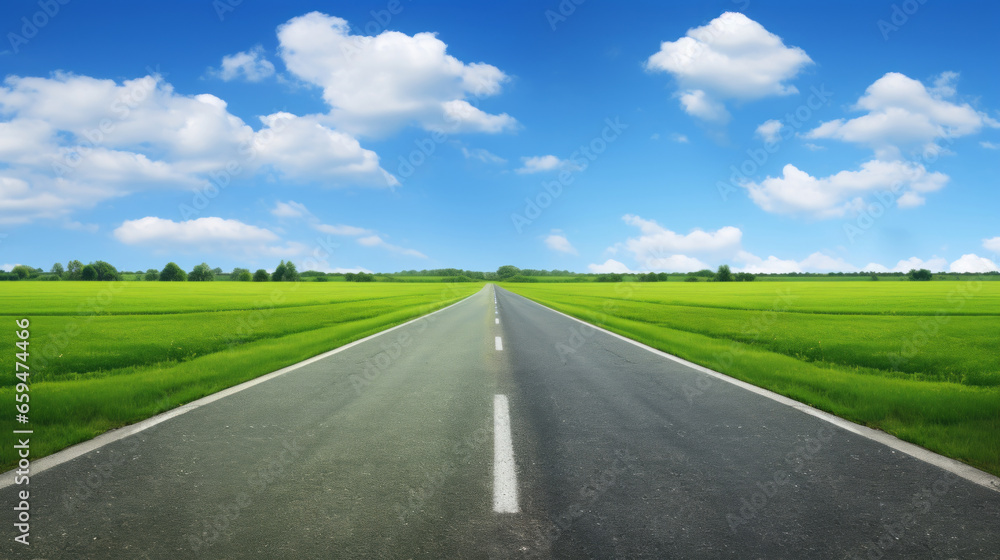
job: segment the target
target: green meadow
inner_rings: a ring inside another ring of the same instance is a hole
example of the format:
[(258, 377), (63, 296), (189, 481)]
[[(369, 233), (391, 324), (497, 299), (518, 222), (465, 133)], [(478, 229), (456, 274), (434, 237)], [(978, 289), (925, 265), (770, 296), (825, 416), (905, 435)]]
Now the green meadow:
[[(8, 403), (8, 413), (0, 416), (0, 428), (6, 432), (25, 427), (14, 423), (16, 330), (15, 320), (29, 318), (30, 428), (35, 431), (31, 454), (36, 458), (264, 374), (452, 304), (482, 288), (483, 283), (400, 283), (98, 282), (5, 282), (0, 288), (0, 324), (7, 324), (7, 351), (0, 353), (0, 364), (7, 373), (0, 381), (0, 403)], [(16, 464), (12, 448), (4, 445), (0, 457), (0, 469), (6, 470)]]
[(731, 376), (771, 390), (848, 419), (886, 432), (1000, 476), (1000, 283), (973, 281), (949, 282), (862, 282), (638, 283), (504, 284), (505, 288), (560, 311)]

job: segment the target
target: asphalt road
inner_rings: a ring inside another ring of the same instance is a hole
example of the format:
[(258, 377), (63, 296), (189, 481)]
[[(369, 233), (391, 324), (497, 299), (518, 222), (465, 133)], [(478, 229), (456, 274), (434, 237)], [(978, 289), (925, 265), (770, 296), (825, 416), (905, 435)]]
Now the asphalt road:
[(993, 558), (1000, 556), (1000, 494), (817, 418), (589, 328), (502, 289), (489, 287), (455, 306), (189, 412), (32, 476), (30, 547), (12, 542), (16, 486), (0, 490), (9, 520), (0, 553), (5, 558), (703, 558)]

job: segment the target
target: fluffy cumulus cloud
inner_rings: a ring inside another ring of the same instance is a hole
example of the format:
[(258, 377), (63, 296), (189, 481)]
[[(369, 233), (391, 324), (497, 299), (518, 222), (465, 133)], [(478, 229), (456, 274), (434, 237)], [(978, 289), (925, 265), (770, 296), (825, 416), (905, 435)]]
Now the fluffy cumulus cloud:
[(755, 134), (765, 142), (777, 142), (781, 136), (780, 134), (784, 124), (780, 120), (771, 119), (763, 123), (756, 128)]
[(517, 173), (526, 174), (544, 172), (565, 169), (576, 169), (576, 166), (568, 160), (563, 160), (553, 155), (545, 155), (543, 156), (522, 157), (522, 166), (516, 170)]
[(973, 254), (966, 254), (950, 264), (949, 272), (963, 273), (967, 272), (974, 273), (982, 273), (1000, 270), (994, 262), (989, 259)]
[(172, 220), (149, 216), (141, 219), (124, 221), (113, 233), (116, 239), (125, 244), (147, 247), (157, 251), (191, 251), (225, 253), (239, 252), (249, 255), (257, 255), (289, 257), (300, 254), (306, 249), (304, 245), (294, 242), (279, 244), (280, 239), (274, 232), (233, 219), (225, 219), (217, 217), (206, 217), (177, 222)]
[(927, 269), (933, 272), (944, 271), (948, 265), (947, 261), (943, 258), (933, 257), (927, 260), (924, 260), (917, 257), (911, 257), (911, 258), (898, 261), (897, 264), (889, 271), (896, 272), (907, 272), (916, 269)]
[(379, 158), (375, 152), (362, 148), (359, 142), (351, 135), (328, 128), (311, 116), (301, 117), (282, 112), (260, 118), (267, 130), (272, 132), (266, 141), (257, 142), (257, 153), (261, 163), (271, 165), (285, 178), (303, 181), (330, 180), (336, 181), (344, 176), (365, 177), (370, 179), (371, 185), (392, 187), (400, 185), (398, 180), (379, 166)]
[(983, 239), (982, 246), (986, 249), (995, 253), (1000, 253), (1000, 236), (992, 238)]
[(555, 230), (544, 238), (544, 244), (550, 249), (559, 252), (568, 254), (577, 255), (577, 251), (565, 236), (561, 234), (561, 232)]
[(850, 120), (839, 119), (822, 123), (804, 136), (813, 139), (833, 139), (870, 146), (883, 158), (897, 157), (902, 150), (918, 148), (936, 153), (940, 148), (933, 147), (936, 141), (978, 133), (984, 127), (1000, 128), (1000, 123), (967, 103), (959, 103), (953, 99), (956, 93), (953, 83), (958, 74), (947, 72), (938, 77), (933, 87), (929, 88), (919, 81), (900, 73), (889, 72), (871, 84), (852, 109), (866, 113)]
[(678, 85), (677, 96), (686, 112), (705, 121), (724, 122), (730, 117), (723, 103), (727, 100), (748, 100), (792, 94), (799, 90), (787, 82), (813, 61), (802, 49), (785, 45), (780, 37), (770, 32), (758, 23), (740, 13), (726, 12), (706, 25), (688, 30), (685, 37), (661, 43), (660, 50), (646, 61), (646, 70), (666, 72), (675, 78)]
[[(765, 274), (769, 273), (814, 272), (856, 272), (861, 270), (841, 258), (831, 256), (821, 252), (815, 252), (800, 261), (779, 258), (772, 255), (765, 259), (748, 252), (741, 250), (734, 259), (737, 264), (735, 270), (744, 272)], [(863, 270), (872, 270), (870, 267)]]
[(609, 259), (601, 264), (588, 264), (588, 270), (593, 273), (627, 273), (632, 272), (625, 264), (613, 259)]
[(322, 88), (324, 99), (331, 108), (328, 118), (339, 128), (355, 134), (381, 134), (403, 126), (414, 124), (429, 130), (448, 132), (498, 132), (515, 128), (516, 120), (506, 114), (488, 114), (474, 105), (480, 99), (499, 93), (508, 76), (498, 68), (485, 63), (465, 63), (446, 53), (447, 45), (432, 33), (418, 33), (412, 36), (397, 31), (385, 31), (373, 37), (353, 35), (345, 19), (313, 12), (290, 20), (278, 27), (279, 53), (289, 71), (299, 79)]
[(849, 211), (864, 208), (864, 197), (877, 194), (885, 198), (888, 203), (894, 202), (901, 207), (915, 206), (924, 203), (924, 194), (938, 190), (948, 182), (948, 176), (938, 172), (928, 172), (923, 165), (908, 162), (872, 160), (863, 164), (858, 171), (844, 171), (825, 177), (814, 177), (790, 164), (786, 164), (780, 177), (768, 177), (759, 182), (747, 181), (742, 186), (747, 189), (751, 200), (760, 207), (769, 212), (785, 214), (802, 214), (817, 218), (828, 218), (842, 216)]
[(228, 81), (242, 79), (252, 82), (259, 82), (275, 74), (275, 66), (265, 57), (263, 47), (258, 45), (249, 50), (230, 55), (224, 56), (219, 69), (212, 71), (223, 80)]
[(727, 226), (713, 232), (696, 229), (686, 234), (677, 233), (666, 228), (651, 220), (630, 214), (623, 216), (624, 222), (639, 229), (640, 234), (610, 248), (613, 253), (625, 252), (631, 255), (641, 270), (676, 272), (685, 272), (698, 270), (709, 267), (700, 257), (726, 258), (736, 253), (740, 248), (742, 233), (738, 228)]
[(210, 94), (188, 95), (178, 93), (157, 74), (120, 82), (59, 73), (47, 78), (8, 76), (0, 91), (0, 179), (4, 203), (0, 208), (0, 223), (26, 223), (43, 218), (59, 218), (108, 199), (150, 189), (190, 189), (208, 186), (210, 175), (237, 164), (244, 173), (254, 173), (265, 167), (293, 179), (322, 181), (331, 185), (393, 186), (397, 182), (379, 166), (377, 156), (348, 135), (330, 129), (312, 119), (280, 113), (262, 118), (263, 126), (257, 131), (229, 112), (225, 101)]

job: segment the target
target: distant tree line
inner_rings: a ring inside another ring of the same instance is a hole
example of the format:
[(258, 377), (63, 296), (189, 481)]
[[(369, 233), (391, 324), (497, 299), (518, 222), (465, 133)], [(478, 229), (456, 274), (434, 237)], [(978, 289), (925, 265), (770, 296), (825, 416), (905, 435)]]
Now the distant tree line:
[(627, 281), (650, 282), (680, 281), (739, 282), (753, 281), (759, 278), (783, 277), (796, 278), (847, 277), (868, 277), (876, 282), (881, 277), (923, 281), (974, 276), (998, 276), (1000, 272), (996, 271), (981, 273), (933, 273), (927, 269), (912, 269), (908, 272), (881, 272), (873, 271), (814, 273), (762, 273), (732, 272), (728, 265), (722, 265), (715, 271), (704, 269), (687, 273), (648, 272), (640, 273), (578, 273), (562, 270), (522, 269), (512, 265), (501, 266), (495, 271), (475, 271), (452, 268), (409, 270), (393, 273), (376, 273), (362, 272), (332, 273), (310, 270), (299, 273), (294, 263), (282, 260), (271, 274), (263, 268), (252, 272), (248, 269), (237, 267), (228, 274), (203, 262), (187, 272), (173, 262), (168, 262), (162, 270), (153, 269), (131, 272), (117, 270), (112, 264), (100, 260), (85, 264), (78, 260), (71, 260), (65, 264), (55, 262), (48, 272), (25, 265), (14, 266), (10, 272), (0, 271), (0, 280), (63, 280), (86, 281), (135, 280), (154, 281), (212, 281), (220, 279), (243, 282), (294, 281), (308, 280), (321, 282), (340, 277), (349, 282), (404, 281), (412, 277), (437, 277), (446, 282), (469, 282), (485, 280), (500, 280), (510, 282), (534, 282), (543, 277), (558, 277), (573, 281), (623, 282)]

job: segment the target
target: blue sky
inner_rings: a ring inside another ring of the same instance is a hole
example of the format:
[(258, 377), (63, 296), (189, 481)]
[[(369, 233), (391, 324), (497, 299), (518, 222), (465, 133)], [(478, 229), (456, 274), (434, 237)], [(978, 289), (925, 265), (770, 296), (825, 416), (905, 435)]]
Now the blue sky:
[(288, 258), (302, 269), (387, 271), (447, 267), (492, 271), (501, 265), (582, 271), (686, 271), (728, 263), (735, 269), (765, 272), (855, 270), (995, 270), (999, 261), (1000, 81), (996, 72), (995, 2), (842, 2), (504, 2), (471, 6), (440, 2), (237, 2), (233, 0), (154, 3), (6, 1), (0, 9), (4, 35), (0, 95), (0, 264), (50, 267), (53, 262), (106, 260), (125, 270), (160, 268), (171, 259), (187, 269), (202, 261), (221, 267), (270, 268)]

